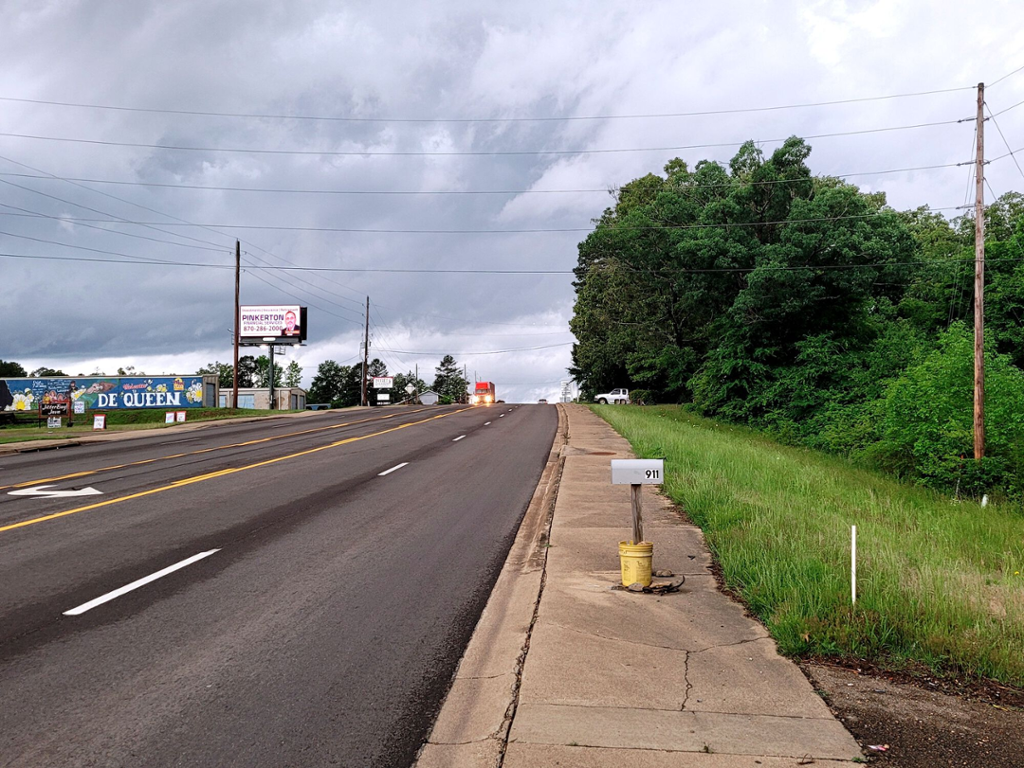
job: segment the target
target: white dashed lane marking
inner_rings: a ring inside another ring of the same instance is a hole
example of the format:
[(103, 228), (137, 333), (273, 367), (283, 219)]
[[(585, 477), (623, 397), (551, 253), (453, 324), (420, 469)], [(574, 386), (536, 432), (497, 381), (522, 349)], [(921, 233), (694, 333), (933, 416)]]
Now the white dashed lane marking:
[(108, 593), (67, 611), (62, 615), (71, 616), (76, 616), (154, 581), (198, 561), (216, 553), (220, 549), (215, 549), (202, 552), (152, 574)]
[(382, 477), (387, 475), (400, 469), (408, 465), (410, 462), (403, 462), (389, 469), (382, 472), (377, 475)]

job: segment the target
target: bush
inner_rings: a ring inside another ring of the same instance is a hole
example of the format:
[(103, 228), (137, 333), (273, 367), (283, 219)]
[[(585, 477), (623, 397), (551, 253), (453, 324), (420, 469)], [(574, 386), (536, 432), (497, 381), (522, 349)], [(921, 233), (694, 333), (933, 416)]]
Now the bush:
[(1024, 489), (1024, 407), (1024, 373), (1012, 365), (1009, 356), (997, 354), (986, 344), (986, 458), (980, 462), (973, 461), (973, 332), (962, 323), (956, 323), (940, 337), (938, 348), (906, 371), (887, 388), (882, 418), (883, 441), (872, 451), (889, 465), (917, 478), (926, 485), (954, 489), (976, 495), (996, 485), (1001, 485), (1015, 495)]

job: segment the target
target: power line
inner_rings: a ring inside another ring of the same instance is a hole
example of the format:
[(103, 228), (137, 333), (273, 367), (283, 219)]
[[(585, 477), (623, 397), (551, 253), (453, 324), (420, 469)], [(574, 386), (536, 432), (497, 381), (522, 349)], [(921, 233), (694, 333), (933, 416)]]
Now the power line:
[[(236, 153), (264, 155), (313, 156), (378, 156), (401, 157), (442, 156), (515, 156), (611, 154), (641, 152), (656, 152), (740, 146), (751, 140), (661, 147), (582, 149), (504, 150), (424, 151), (328, 150), (270, 149), (266, 148), (210, 147), (131, 142), (0, 132), (0, 137), (16, 138), (43, 141), (175, 151)], [(956, 119), (908, 125), (827, 133), (803, 136), (803, 140), (872, 134), (960, 124), (963, 120)], [(752, 140), (757, 143), (785, 142), (789, 137)]]
[(989, 109), (990, 118), (995, 126), (999, 134), (1007, 148), (1020, 174), (1024, 179), (1024, 171), (1019, 163), (1015, 154), (996, 120), (996, 116), (986, 102), (985, 106)]
[(991, 87), (1024, 70), (1024, 66), (1022, 66), (1004, 75), (991, 83), (988, 84), (987, 87), (992, 88)]
[[(117, 221), (103, 220), (94, 220), (95, 223), (124, 223), (128, 221), (107, 211), (78, 203), (28, 187), (11, 182), (0, 178), (1, 183), (44, 197), (91, 212), (110, 217)], [(217, 247), (219, 244), (182, 234), (168, 231), (149, 224), (141, 224), (140, 226), (178, 238)], [(71, 185), (79, 187), (93, 193), (150, 210), (152, 210), (101, 191), (93, 189), (73, 181), (60, 179)], [(18, 166), (41, 173), (47, 173), (42, 170), (0, 155), (0, 159)], [(173, 241), (167, 241), (168, 245)]]
[(494, 123), (539, 122), (669, 118), (754, 113), (830, 106), (936, 95), (974, 89), (972, 85), (907, 93), (769, 106), (667, 113), (504, 117), (360, 117), (350, 116), (228, 112), (159, 108), (135, 107), (13, 97), (0, 97), (0, 101), (34, 104), (39, 105), (127, 112), (192, 116), (255, 119), (273, 119), (365, 123), (390, 122), (395, 123)]
[[(592, 225), (585, 227), (523, 228), (515, 229), (408, 229), (329, 227), (226, 223), (200, 224), (180, 221), (180, 224), (165, 223), (164, 226), (188, 226), (209, 229), (218, 227), (228, 229), (248, 229), (282, 231), (387, 234), (523, 234), (590, 232), (596, 228)], [(766, 221), (686, 224), (667, 224), (636, 226), (618, 224), (611, 228), (622, 231), (674, 230), (750, 227), (808, 223), (831, 222), (842, 220), (865, 219), (888, 215), (896, 211), (880, 211), (864, 214), (852, 214), (828, 217)], [(63, 216), (63, 220), (71, 222), (116, 223), (105, 219), (92, 219)], [(958, 210), (961, 206), (949, 206), (930, 209), (935, 211)], [(25, 214), (0, 212), (0, 216), (29, 216)], [(124, 220), (124, 223), (144, 225), (148, 222)]]
[[(173, 246), (224, 253), (226, 249), (221, 247), (215, 247), (182, 243), (164, 239), (151, 237), (131, 232), (125, 232), (115, 229), (106, 228), (83, 222), (75, 222), (76, 226), (80, 226), (111, 234), (149, 241)], [(0, 206), (21, 212), (27, 215), (57, 221), (67, 221), (66, 217), (58, 215), (52, 215), (0, 202)], [(175, 236), (180, 236), (175, 233), (169, 233)], [(1, 216), (5, 212), (0, 212)]]
[(999, 116), (1012, 110), (1024, 104), (1024, 100), (1016, 103), (996, 113), (995, 112), (995, 116)]
[[(650, 273), (665, 272), (678, 275), (683, 274), (735, 273), (761, 271), (821, 271), (878, 267), (915, 266), (926, 267), (941, 263), (948, 263), (965, 260), (973, 260), (973, 257), (953, 257), (946, 259), (933, 259), (909, 262), (883, 262), (844, 264), (814, 264), (772, 267), (768, 266), (717, 268), (681, 268), (669, 267), (656, 270), (645, 270)], [(565, 270), (433, 269), (348, 268), (326, 267), (295, 267), (271, 265), (258, 268), (264, 271), (287, 271), (365, 273), (422, 274), (456, 275), (465, 274), (517, 275), (573, 275), (575, 270)], [(135, 265), (185, 266), (198, 268), (235, 269), (233, 264), (215, 264), (191, 262), (147, 260), (127, 261), (116, 259), (104, 259), (92, 257), (68, 257), (26, 254), (0, 253), (0, 258), (52, 261), (93, 262)], [(1004, 261), (1014, 261), (1018, 259), (987, 259), (987, 262)], [(621, 265), (636, 272), (642, 271)]]
[(71, 244), (53, 240), (26, 235), (0, 231), (0, 237), (7, 237), (31, 241), (34, 242), (102, 254), (119, 256), (128, 259), (136, 260), (139, 263), (149, 263), (173, 265), (177, 265), (178, 262), (160, 259), (153, 257), (141, 257), (120, 252), (94, 248), (86, 246)]
[(569, 346), (575, 342), (566, 342), (557, 344), (496, 350), (461, 352), (425, 352), (409, 350), (400, 350), (401, 353), (416, 356), (438, 356), (449, 355), (461, 357), (496, 354), (526, 351), (531, 351)]
[[(58, 177), (0, 171), (0, 176), (49, 180), (62, 180), (96, 184), (176, 189), (285, 194), (364, 195), (422, 196), (427, 195), (496, 195), (608, 193), (615, 190), (608, 188), (460, 190), (370, 190), (249, 187), (118, 180), (72, 177)], [(823, 175), (833, 178), (849, 178), (857, 176), (871, 176), (959, 167), (974, 161), (962, 163), (952, 163), (863, 172)], [(765, 186), (807, 182), (809, 178), (797, 178), (746, 182), (732, 181), (724, 183), (704, 184), (686, 184), (681, 186), (703, 189), (734, 187), (741, 183), (746, 186)]]

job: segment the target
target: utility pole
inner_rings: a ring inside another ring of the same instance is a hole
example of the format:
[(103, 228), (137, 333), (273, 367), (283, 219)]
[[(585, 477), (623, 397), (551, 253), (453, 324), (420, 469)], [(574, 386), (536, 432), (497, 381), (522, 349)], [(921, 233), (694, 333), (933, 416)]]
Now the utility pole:
[(978, 84), (977, 110), (976, 200), (975, 209), (976, 228), (975, 241), (974, 374), (974, 459), (979, 460), (985, 456), (984, 390), (984, 260), (985, 256), (984, 195), (984, 83)]
[(240, 242), (236, 240), (235, 287), (234, 320), (234, 332), (233, 355), (234, 359), (233, 370), (233, 381), (232, 408), (238, 409), (238, 395), (239, 379), (238, 375), (239, 357), (240, 290)]
[(368, 363), (368, 333), (369, 311), (369, 307), (370, 299), (367, 295), (366, 306), (366, 315), (364, 341), (364, 352), (362, 368), (361, 403), (365, 407), (367, 404), (367, 383), (366, 379)]

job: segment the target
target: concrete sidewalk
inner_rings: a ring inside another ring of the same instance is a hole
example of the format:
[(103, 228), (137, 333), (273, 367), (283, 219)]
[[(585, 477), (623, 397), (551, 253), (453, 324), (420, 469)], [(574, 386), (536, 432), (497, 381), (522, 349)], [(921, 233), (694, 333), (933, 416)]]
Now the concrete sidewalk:
[(793, 663), (779, 656), (765, 629), (717, 589), (700, 529), (683, 522), (671, 504), (648, 487), (644, 489), (645, 537), (654, 543), (654, 567), (687, 575), (681, 592), (658, 597), (611, 589), (620, 583), (617, 544), (630, 536), (629, 487), (610, 485), (610, 459), (633, 457), (628, 443), (585, 407), (570, 405), (562, 409), (558, 467), (548, 473), (557, 487), (548, 540), (525, 521), (515, 546), (537, 553), (532, 562), (540, 574), (507, 563), (464, 658), (452, 688), (418, 764), (423, 768), (435, 766), (576, 766), (660, 768), (670, 766), (718, 768), (844, 763), (861, 756), (860, 749)]

